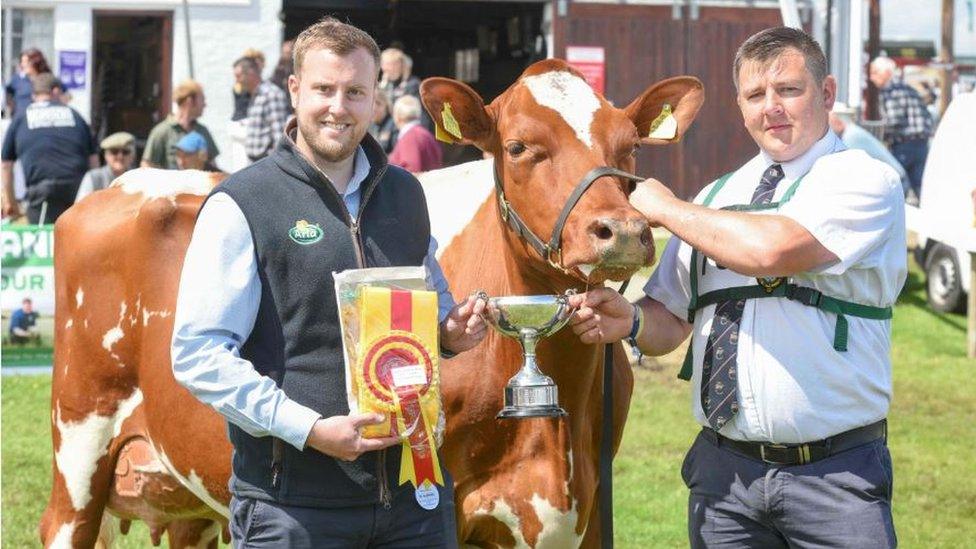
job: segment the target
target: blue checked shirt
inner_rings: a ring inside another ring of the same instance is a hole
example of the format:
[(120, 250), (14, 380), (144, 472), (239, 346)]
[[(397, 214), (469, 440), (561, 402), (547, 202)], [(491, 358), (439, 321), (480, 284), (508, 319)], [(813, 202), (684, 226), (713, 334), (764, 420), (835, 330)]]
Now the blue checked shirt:
[(249, 104), (243, 124), (245, 131), (245, 151), (250, 161), (255, 161), (267, 155), (274, 147), (283, 134), (289, 111), (287, 97), (284, 91), (268, 81), (262, 81), (255, 91), (254, 96)]
[(885, 141), (888, 146), (898, 143), (918, 139), (927, 139), (931, 135), (933, 123), (931, 116), (917, 91), (899, 79), (893, 78), (887, 85), (880, 90), (880, 101), (885, 123)]

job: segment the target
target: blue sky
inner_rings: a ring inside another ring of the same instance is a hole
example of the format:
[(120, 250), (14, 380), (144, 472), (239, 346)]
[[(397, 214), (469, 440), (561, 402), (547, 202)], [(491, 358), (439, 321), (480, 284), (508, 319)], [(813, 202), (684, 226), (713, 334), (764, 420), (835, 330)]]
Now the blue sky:
[[(930, 40), (934, 42), (938, 51), (940, 43), (941, 29), (941, 12), (942, 0), (881, 0), (881, 34), (883, 40)], [(956, 56), (976, 56), (976, 0), (955, 0), (955, 12), (954, 46)]]

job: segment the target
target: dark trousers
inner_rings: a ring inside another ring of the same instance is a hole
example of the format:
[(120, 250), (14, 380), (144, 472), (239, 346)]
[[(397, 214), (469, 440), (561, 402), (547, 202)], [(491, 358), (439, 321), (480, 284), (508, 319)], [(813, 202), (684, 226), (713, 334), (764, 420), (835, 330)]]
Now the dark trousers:
[(284, 505), (269, 501), (232, 497), (230, 529), (234, 549), (265, 548), (314, 549), (395, 548), (457, 548), (453, 492), (449, 478), (444, 478), (448, 487), (438, 487), (440, 498), (439, 505), (432, 510), (424, 510), (416, 501), (412, 485), (408, 484), (398, 488), (388, 509), (382, 504), (336, 508), (316, 508)]
[(720, 447), (700, 433), (683, 462), (681, 474), (690, 490), (688, 520), (690, 545), (694, 548), (887, 548), (896, 547), (897, 543), (891, 512), (892, 470), (890, 455), (884, 440), (880, 439), (805, 465), (785, 466), (773, 465), (744, 456), (726, 447)]
[(891, 146), (891, 151), (893, 155), (905, 169), (908, 175), (911, 188), (917, 198), (920, 198), (920, 192), (925, 164), (928, 152), (928, 140), (923, 138), (896, 143)]
[(26, 196), (28, 202), (27, 213), (29, 223), (34, 224), (42, 223), (47, 224), (53, 224), (61, 214), (73, 205), (80, 183), (80, 179), (45, 179), (34, 183), (28, 184)]

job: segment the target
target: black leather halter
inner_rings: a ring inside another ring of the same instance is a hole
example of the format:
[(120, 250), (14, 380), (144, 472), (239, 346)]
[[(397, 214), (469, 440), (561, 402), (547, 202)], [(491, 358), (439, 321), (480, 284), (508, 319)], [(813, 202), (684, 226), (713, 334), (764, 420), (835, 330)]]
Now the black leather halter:
[(618, 169), (606, 166), (593, 168), (583, 177), (565, 203), (553, 229), (551, 237), (548, 243), (543, 242), (526, 224), (510, 205), (505, 196), (503, 186), (496, 170), (493, 166), (494, 179), (501, 218), (510, 228), (552, 266), (564, 272), (568, 272), (562, 263), (561, 235), (565, 224), (571, 212), (582, 196), (597, 179), (606, 176), (620, 177), (636, 182), (642, 181), (643, 178)]

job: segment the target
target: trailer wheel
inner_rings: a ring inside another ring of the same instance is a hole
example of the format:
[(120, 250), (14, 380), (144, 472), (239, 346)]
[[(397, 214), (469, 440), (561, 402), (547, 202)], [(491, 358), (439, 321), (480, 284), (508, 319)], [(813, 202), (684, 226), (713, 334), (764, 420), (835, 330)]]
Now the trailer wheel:
[(962, 276), (966, 275), (960, 272), (959, 263), (954, 250), (942, 244), (935, 244), (928, 255), (926, 270), (926, 286), (928, 303), (936, 311), (947, 313), (964, 313), (966, 306), (966, 295), (962, 287)]

